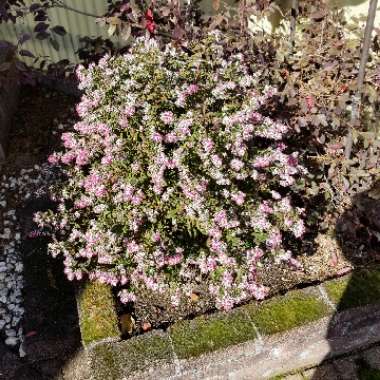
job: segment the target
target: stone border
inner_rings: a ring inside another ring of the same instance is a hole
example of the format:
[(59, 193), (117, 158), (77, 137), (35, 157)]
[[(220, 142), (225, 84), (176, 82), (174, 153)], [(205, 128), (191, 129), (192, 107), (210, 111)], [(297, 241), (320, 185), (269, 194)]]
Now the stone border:
[(5, 160), (6, 147), (8, 134), (13, 115), (16, 110), (18, 102), (19, 87), (18, 72), (15, 63), (14, 48), (9, 44), (7, 46), (3, 41), (0, 50), (0, 124), (0, 164)]
[[(167, 331), (154, 331), (123, 341), (115, 341), (115, 320), (113, 315), (110, 329), (95, 337), (102, 337), (100, 341), (88, 339), (88, 331), (96, 331), (99, 320), (89, 318), (86, 323), (81, 322), (82, 333), (87, 347), (80, 366), (75, 365), (76, 371), (74, 375), (73, 368), (70, 364), (66, 370), (70, 377), (65, 378), (82, 380), (161, 379), (264, 379), (304, 368), (309, 368), (319, 364), (325, 358), (330, 358), (348, 353), (380, 341), (380, 269), (358, 271), (339, 279), (328, 281), (323, 284), (289, 292), (260, 303), (251, 303), (236, 308), (228, 313), (220, 312), (174, 323)], [(100, 302), (101, 310), (106, 309), (105, 302)], [(89, 315), (98, 314), (93, 309)], [(97, 302), (90, 302), (92, 309)], [(87, 373), (87, 377), (81, 377), (81, 373)], [(95, 325), (90, 328), (89, 320)], [(87, 322), (87, 329), (82, 328)]]
[(76, 298), (82, 342), (83, 346), (86, 347), (101, 341), (118, 341), (121, 335), (119, 330), (117, 313), (116, 312), (114, 298), (110, 286), (95, 282), (87, 282), (78, 288), (76, 294)]

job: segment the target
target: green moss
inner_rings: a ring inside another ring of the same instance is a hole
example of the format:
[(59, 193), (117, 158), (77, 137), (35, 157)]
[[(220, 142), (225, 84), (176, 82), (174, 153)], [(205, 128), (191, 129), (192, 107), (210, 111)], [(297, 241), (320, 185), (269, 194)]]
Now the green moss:
[(329, 308), (317, 295), (314, 291), (303, 291), (299, 290), (290, 292), (284, 296), (274, 298), (259, 305), (250, 304), (246, 306), (249, 316), (260, 332), (267, 335), (282, 332), (287, 330), (319, 319), (331, 313)]
[(85, 345), (95, 341), (111, 337), (118, 337), (120, 334), (118, 326), (118, 321), (115, 308), (113, 296), (109, 286), (95, 282), (88, 282), (80, 291), (78, 297), (78, 301), (80, 320), (80, 325), (82, 340)]
[(106, 343), (102, 343), (97, 345), (92, 348), (91, 357), (91, 363), (90, 368), (93, 380), (115, 380), (121, 378), (121, 367), (120, 363), (117, 363), (116, 357), (114, 353), (114, 348), (112, 344)]
[(380, 302), (380, 270), (362, 270), (340, 279), (330, 281), (324, 284), (324, 286), (329, 297), (337, 306), (338, 310), (342, 310), (354, 307), (363, 306)]
[(220, 349), (256, 338), (256, 332), (249, 318), (242, 308), (238, 308), (228, 313), (220, 313), (210, 316), (205, 316), (197, 318), (191, 321), (182, 321), (174, 324), (170, 329), (169, 333), (173, 342), (174, 350), (179, 358), (186, 358), (198, 356), (204, 353)]
[(121, 342), (117, 343), (102, 343), (93, 347), (91, 353), (91, 365), (94, 380), (113, 380), (120, 379), (137, 371), (142, 371), (153, 366), (158, 362), (163, 362), (168, 363), (172, 361), (172, 354), (168, 335), (158, 331), (150, 333)]

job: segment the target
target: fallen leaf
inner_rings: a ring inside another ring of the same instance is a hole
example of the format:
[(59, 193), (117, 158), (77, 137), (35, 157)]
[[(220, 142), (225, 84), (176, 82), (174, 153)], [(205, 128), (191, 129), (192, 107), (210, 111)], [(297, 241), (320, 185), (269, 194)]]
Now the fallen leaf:
[(147, 331), (151, 330), (152, 326), (151, 327), (151, 323), (147, 322), (143, 322), (142, 325), (142, 327), (143, 331)]
[(135, 321), (131, 314), (123, 314), (122, 316), (121, 314), (120, 321), (121, 331), (123, 335), (127, 334), (131, 335), (135, 327)]
[(37, 331), (31, 331), (27, 333), (25, 335), (26, 339), (27, 338), (37, 335)]

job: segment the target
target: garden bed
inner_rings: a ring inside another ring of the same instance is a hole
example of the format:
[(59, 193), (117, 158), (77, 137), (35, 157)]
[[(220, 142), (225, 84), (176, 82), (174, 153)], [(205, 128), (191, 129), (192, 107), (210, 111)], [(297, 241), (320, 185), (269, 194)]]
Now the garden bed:
[[(228, 309), (251, 300), (266, 298), (347, 273), (354, 267), (370, 265), (377, 260), (377, 225), (368, 216), (370, 210), (378, 209), (379, 201), (371, 196), (371, 187), (378, 172), (378, 164), (375, 160), (378, 150), (377, 137), (366, 131), (355, 143), (355, 159), (345, 161), (341, 147), (345, 131), (336, 127), (326, 148), (313, 139), (309, 129), (298, 130), (303, 110), (293, 111), (282, 103), (277, 89), (263, 84), (251, 73), (264, 68), (250, 55), (235, 54), (231, 47), (237, 40), (217, 31), (188, 46), (198, 54), (191, 55), (173, 45), (171, 49), (161, 49), (156, 42), (138, 40), (126, 56), (103, 57), (97, 66), (79, 67), (78, 74), (84, 94), (76, 108), (81, 120), (62, 135), (64, 149), (51, 155), (49, 159), (69, 180), (57, 185), (53, 196), (60, 201), (57, 209), (37, 216), (41, 230), (52, 234), (55, 240), (50, 246), (53, 256), (64, 256), (65, 272), (70, 280), (88, 279), (112, 285), (118, 298), (117, 309), (121, 324), (127, 324), (122, 335), (129, 336), (219, 309)], [(352, 186), (351, 193), (358, 195), (350, 200), (350, 194), (334, 194), (351, 184), (347, 177), (359, 182), (362, 192)], [(314, 101), (310, 101), (309, 113), (315, 113)]]
[[(192, 319), (197, 315), (214, 313), (215, 309), (213, 304), (200, 288), (191, 301), (176, 308), (172, 307), (169, 294), (160, 296), (147, 292), (141, 293), (132, 307), (126, 307), (120, 303), (113, 290), (106, 286), (94, 284), (88, 286), (90, 296), (86, 296), (86, 291), (80, 293), (81, 305), (83, 343), (87, 344), (93, 341), (107, 337), (115, 337), (122, 336), (126, 338), (157, 328), (165, 328), (180, 320)], [(264, 266), (258, 268), (258, 277), (263, 284), (269, 287), (270, 291), (267, 297), (279, 296), (293, 289), (302, 288), (312, 284), (321, 283), (330, 278), (339, 277), (356, 268), (372, 267), (378, 259), (375, 248), (366, 250), (359, 249), (363, 241), (356, 238), (351, 240), (346, 239), (343, 248), (333, 235), (336, 221), (331, 217), (330, 234), (320, 232), (316, 235), (309, 234), (309, 239), (304, 242), (304, 246), (311, 249), (301, 254), (297, 258), (301, 265), (298, 269), (285, 264), (274, 265), (269, 268)], [(33, 101), (39, 102), (38, 98), (34, 99), (27, 96), (23, 99), (22, 108), (26, 102), (32, 101), (28, 108), (28, 122), (32, 123), (36, 128), (26, 130), (18, 130), (12, 138), (19, 142), (10, 153), (9, 160), (6, 170), (9, 174), (17, 172), (21, 167), (30, 167), (38, 163), (42, 163), (57, 146), (61, 132), (70, 130), (71, 126), (66, 123), (61, 124), (56, 121), (60, 126), (58, 130), (53, 130), (45, 122), (44, 107), (43, 103), (34, 104)], [(102, 314), (97, 310), (96, 305), (104, 305), (104, 299), (109, 307), (103, 309)], [(46, 96), (53, 96), (57, 100), (62, 97), (48, 91)], [(352, 221), (352, 214), (357, 213), (354, 208), (347, 211)], [(126, 321), (124, 327), (120, 330), (120, 320)], [(375, 209), (372, 202), (370, 208)], [(34, 239), (44, 239), (39, 236)], [(53, 115), (56, 111), (52, 109)]]
[[(151, 294), (141, 294), (134, 307), (128, 309), (121, 305), (111, 288), (100, 283), (83, 284), (77, 293), (77, 297), (82, 341), (91, 356), (95, 374), (114, 376), (121, 376), (129, 371), (148, 371), (153, 362), (167, 363), (166, 373), (176, 372), (176, 364), (172, 362), (174, 349), (175, 357), (182, 361), (217, 352), (248, 342), (257, 342), (258, 337), (272, 336), (332, 316), (335, 311), (333, 304), (341, 310), (376, 303), (380, 296), (378, 288), (380, 272), (364, 269), (373, 267), (378, 259), (375, 249), (363, 250), (362, 242), (356, 235), (354, 240), (347, 239), (342, 247), (333, 236), (321, 233), (315, 239), (306, 243), (314, 249), (298, 257), (301, 267), (297, 269), (284, 264), (273, 266), (270, 271), (266, 268), (259, 268), (258, 272), (263, 283), (270, 286), (269, 299), (263, 302), (252, 302), (234, 309), (229, 313), (216, 312), (211, 303), (204, 300), (200, 291), (192, 302), (175, 309), (171, 306), (169, 297), (159, 299)], [(62, 124), (58, 130), (46, 124), (47, 117), (41, 112), (44, 108), (45, 96), (54, 103), (62, 96), (42, 90), (41, 98), (24, 95), (21, 104), (27, 115), (23, 122), (32, 121), (34, 128), (16, 129), (11, 139), (20, 142), (14, 146), (19, 148), (11, 150), (6, 171), (8, 175), (42, 162), (55, 149), (60, 132), (71, 127)], [(348, 215), (350, 223), (359, 219), (364, 223), (363, 212), (367, 215), (377, 209), (378, 203), (372, 198), (367, 197), (370, 201), (370, 206), (363, 210), (354, 205), (345, 212), (338, 224)], [(24, 217), (24, 239), (34, 229), (30, 213)], [(46, 238), (37, 236), (32, 239), (34, 245), (46, 244)], [(330, 303), (326, 301), (317, 285), (322, 283)], [(340, 279), (324, 282), (331, 278), (340, 277), (355, 268), (354, 273)], [(13, 207), (21, 207), (24, 201), (15, 197)], [(126, 351), (134, 352), (133, 357), (122, 354)], [(34, 203), (33, 212), (39, 208), (38, 203)], [(367, 235), (361, 231), (361, 237), (365, 240)], [(26, 332), (35, 328), (32, 323)], [(131, 338), (121, 343), (120, 338)], [(40, 344), (46, 344), (45, 340), (39, 340)], [(48, 281), (57, 281), (48, 276)], [(56, 119), (54, 125), (61, 125)], [(30, 337), (27, 342), (34, 343)], [(40, 308), (35, 302), (33, 307)], [(111, 362), (109, 354), (114, 357)], [(141, 337), (134, 336), (144, 333)], [(51, 362), (57, 360), (49, 358)]]

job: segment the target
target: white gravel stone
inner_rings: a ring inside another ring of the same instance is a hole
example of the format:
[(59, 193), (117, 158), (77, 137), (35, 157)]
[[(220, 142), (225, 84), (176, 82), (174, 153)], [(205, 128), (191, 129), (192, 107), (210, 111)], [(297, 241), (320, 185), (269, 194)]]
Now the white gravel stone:
[(10, 346), (14, 346), (18, 344), (19, 343), (19, 339), (16, 337), (9, 337), (5, 340), (5, 344)]
[(1, 176), (0, 181), (0, 216), (0, 335), (7, 337), (4, 341), (5, 345), (14, 346), (19, 345), (19, 350), (20, 356), (25, 356), (25, 352), (21, 345), (23, 341), (23, 333), (20, 325), (24, 312), (22, 296), (23, 284), (23, 265), (21, 255), (19, 251), (22, 240), (22, 236), (19, 223), (15, 209), (6, 209), (7, 205), (13, 204), (13, 202), (9, 202), (10, 198), (21, 203), (31, 197), (41, 196), (45, 194), (48, 185), (55, 176), (48, 165), (36, 166), (32, 169), (22, 169), (17, 175), (11, 176)]

